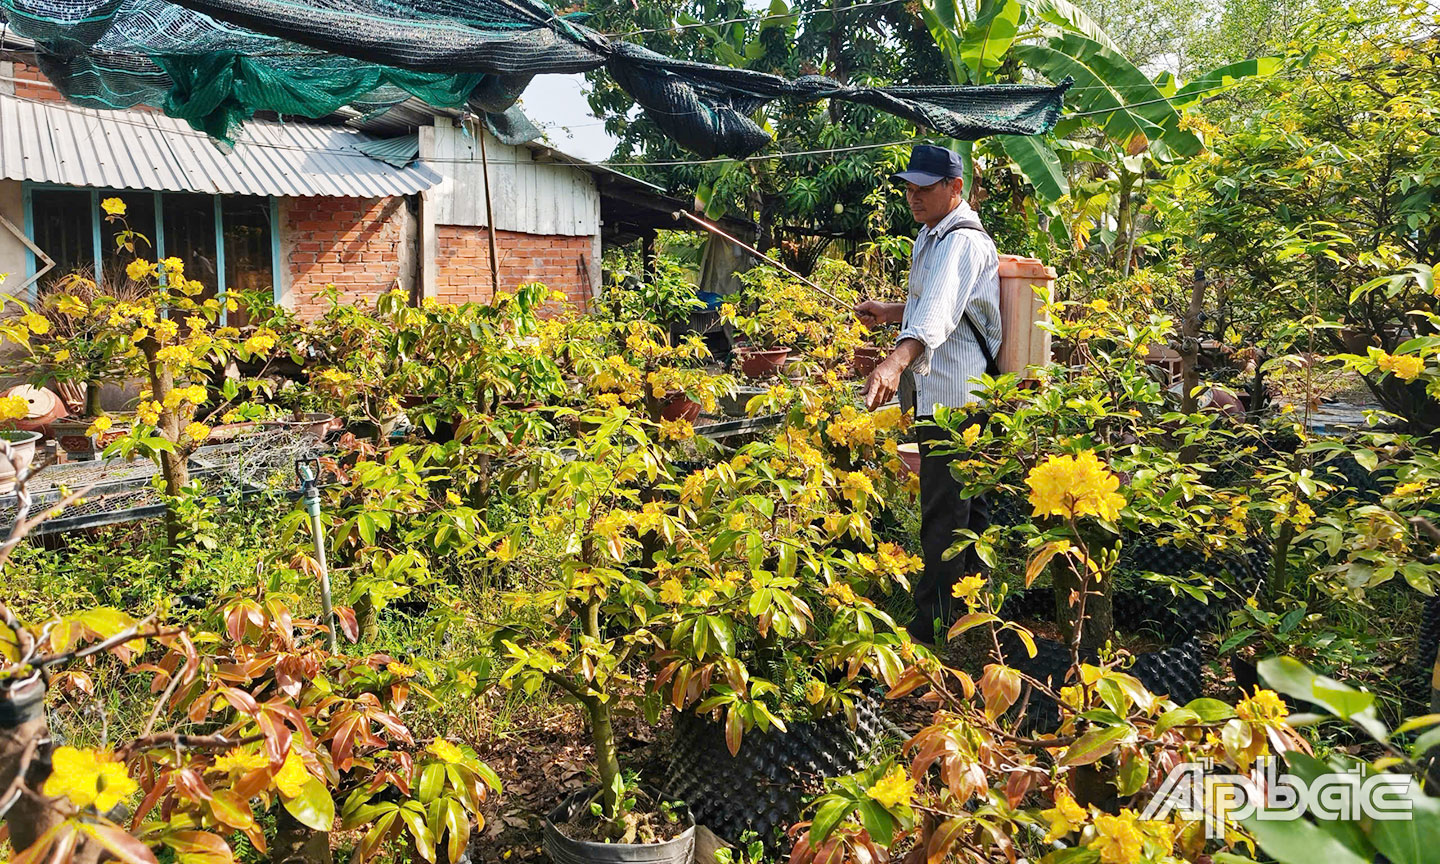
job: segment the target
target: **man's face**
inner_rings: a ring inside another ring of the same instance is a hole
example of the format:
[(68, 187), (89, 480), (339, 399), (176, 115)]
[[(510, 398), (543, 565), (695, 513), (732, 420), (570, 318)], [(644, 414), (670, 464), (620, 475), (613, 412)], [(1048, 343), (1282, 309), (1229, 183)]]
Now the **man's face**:
[(963, 186), (963, 181), (958, 178), (941, 180), (928, 186), (920, 186), (910, 182), (906, 182), (906, 197), (913, 216), (918, 223), (927, 224), (942, 218), (953, 209)]

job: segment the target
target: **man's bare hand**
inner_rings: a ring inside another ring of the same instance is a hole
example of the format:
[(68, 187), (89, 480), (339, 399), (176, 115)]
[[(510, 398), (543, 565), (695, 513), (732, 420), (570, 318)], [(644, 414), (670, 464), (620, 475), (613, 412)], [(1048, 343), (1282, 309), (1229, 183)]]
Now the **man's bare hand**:
[(866, 407), (872, 411), (889, 402), (897, 392), (904, 367), (891, 357), (879, 363), (867, 378), (864, 395)]
[(875, 327), (885, 322), (889, 304), (874, 300), (865, 300), (855, 306), (853, 310), (861, 323), (868, 327)]

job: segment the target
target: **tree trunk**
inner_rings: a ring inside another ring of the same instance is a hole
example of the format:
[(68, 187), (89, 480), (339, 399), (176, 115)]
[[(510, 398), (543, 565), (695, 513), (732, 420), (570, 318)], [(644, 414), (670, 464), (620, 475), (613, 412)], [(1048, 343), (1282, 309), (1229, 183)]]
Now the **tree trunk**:
[(276, 810), (276, 831), (270, 846), (270, 864), (330, 864), (332, 858), (328, 832), (317, 831), (300, 822), (281, 806)]
[[(175, 452), (160, 452), (160, 464), (165, 483), (166, 495), (173, 497), (177, 496), (188, 483), (188, 456), (180, 444), (180, 419), (174, 410), (161, 410), (158, 429), (163, 437), (175, 445)], [(157, 360), (158, 342), (153, 338), (146, 338), (140, 346), (146, 357), (151, 387), (151, 398), (163, 404), (174, 386), (173, 375), (167, 364)], [(173, 550), (179, 546), (181, 527), (174, 506), (168, 503), (165, 518), (168, 548)]]
[(101, 411), (100, 404), (100, 399), (102, 386), (100, 381), (87, 381), (83, 413), (83, 417), (94, 418), (99, 416)]
[[(620, 801), (618, 788), (620, 784), (620, 770), (613, 728), (611, 704), (591, 695), (583, 701), (590, 721), (594, 757), (601, 787), (602, 813), (604, 818), (611, 821), (609, 831), (614, 836), (619, 836), (619, 831), (623, 830), (617, 819)], [(600, 603), (592, 598), (586, 605), (582, 624), (585, 635), (599, 642), (601, 636), (599, 618)]]
[[(1112, 638), (1114, 631), (1113, 608), (1113, 574), (1099, 580), (1085, 568), (1078, 568), (1067, 559), (1061, 561), (1058, 556), (1052, 568), (1056, 607), (1056, 623), (1066, 644), (1073, 646), (1076, 628), (1083, 613), (1083, 626), (1080, 633), (1079, 649), (1082, 654), (1096, 651)], [(1085, 526), (1079, 528), (1081, 539), (1085, 542), (1092, 558), (1098, 558), (1098, 548), (1107, 536), (1101, 529)], [(1076, 574), (1078, 569), (1085, 572), (1084, 578)]]
[(361, 639), (368, 643), (372, 643), (377, 640), (379, 635), (378, 612), (375, 606), (373, 596), (369, 591), (365, 591), (356, 598), (353, 604), (353, 610), (356, 616)]
[[(0, 795), (4, 795), (12, 789), (18, 776), (23, 774), (23, 789), (4, 815), (4, 823), (8, 830), (10, 847), (15, 852), (26, 850), (48, 831), (64, 821), (61, 811), (52, 806), (53, 799), (39, 793), (52, 771), (51, 758), (53, 746), (43, 705), (44, 683), (37, 678), (9, 687), (0, 687), (0, 748)], [(99, 858), (100, 848), (82, 836), (69, 860), (73, 864), (94, 864)], [(41, 701), (27, 709), (20, 709), (16, 702), (28, 702), (38, 696)]]

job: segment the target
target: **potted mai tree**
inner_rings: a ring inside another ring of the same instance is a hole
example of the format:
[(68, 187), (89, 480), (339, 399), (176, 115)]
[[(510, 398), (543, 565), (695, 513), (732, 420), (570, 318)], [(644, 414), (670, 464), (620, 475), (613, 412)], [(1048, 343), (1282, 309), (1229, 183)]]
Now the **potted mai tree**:
[(665, 535), (674, 536), (683, 527), (654, 500), (646, 501), (646, 486), (666, 477), (666, 454), (652, 438), (652, 425), (621, 405), (590, 417), (603, 418), (568, 444), (566, 458), (553, 454), (541, 468), (543, 479), (529, 531), (561, 540), (560, 559), (544, 569), (543, 586), (516, 596), (517, 606), (530, 606), (531, 615), (519, 615), (496, 635), (510, 661), (501, 683), (534, 692), (543, 686), (553, 687), (580, 706), (589, 726), (596, 782), (560, 802), (547, 816), (544, 844), (553, 859), (613, 862), (638, 860), (633, 846), (647, 846), (645, 860), (662, 864), (689, 864), (693, 854), (694, 822), (685, 808), (622, 769), (616, 743), (616, 720), (642, 706), (644, 693), (633, 672), (643, 659), (664, 647), (659, 636), (646, 623), (665, 608), (640, 563), (646, 553), (636, 534), (636, 524), (651, 523)]

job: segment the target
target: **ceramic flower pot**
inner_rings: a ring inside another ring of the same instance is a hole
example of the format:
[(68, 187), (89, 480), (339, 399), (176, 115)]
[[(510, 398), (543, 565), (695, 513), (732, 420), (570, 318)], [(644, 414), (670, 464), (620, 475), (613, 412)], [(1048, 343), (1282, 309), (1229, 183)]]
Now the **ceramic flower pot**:
[(688, 397), (683, 392), (667, 397), (660, 405), (660, 415), (663, 420), (672, 422), (682, 420), (692, 422), (697, 419), (701, 411), (700, 403)]
[(41, 437), (41, 433), (37, 431), (7, 431), (0, 431), (0, 438), (10, 442), (10, 459), (0, 457), (0, 493), (8, 492), (13, 489), (16, 475), (33, 461), (37, 443)]
[(867, 378), (884, 356), (883, 350), (876, 346), (864, 345), (855, 349), (852, 361), (852, 370), (857, 378)]
[(742, 373), (752, 379), (764, 378), (776, 374), (783, 366), (791, 350), (787, 347), (765, 349), (743, 347), (735, 349)]
[(336, 420), (334, 415), (324, 412), (308, 412), (301, 414), (297, 417), (293, 416), (270, 422), (273, 427), (302, 432), (318, 440), (323, 439), (328, 431), (333, 428)]

